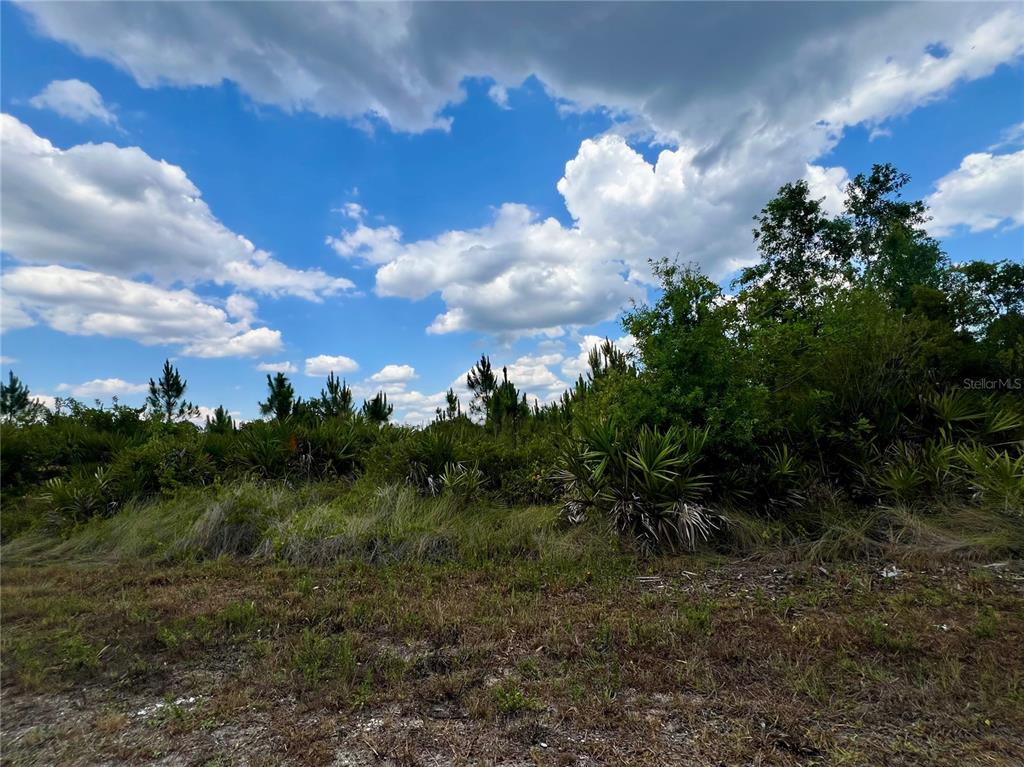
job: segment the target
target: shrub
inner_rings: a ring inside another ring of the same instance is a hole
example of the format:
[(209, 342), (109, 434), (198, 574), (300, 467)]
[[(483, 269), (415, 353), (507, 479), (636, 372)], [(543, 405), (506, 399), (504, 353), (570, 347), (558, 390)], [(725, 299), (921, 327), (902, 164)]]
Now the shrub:
[(700, 504), (700, 500), (708, 487), (707, 477), (694, 472), (708, 434), (703, 430), (674, 427), (662, 434), (644, 426), (633, 438), (625, 437), (608, 422), (593, 424), (577, 423), (578, 442), (566, 449), (559, 475), (566, 493), (565, 510), (570, 520), (579, 520), (589, 507), (608, 515), (614, 529), (635, 541), (642, 552), (649, 554), (665, 549), (695, 548), (698, 542), (707, 540), (718, 526), (719, 516)]

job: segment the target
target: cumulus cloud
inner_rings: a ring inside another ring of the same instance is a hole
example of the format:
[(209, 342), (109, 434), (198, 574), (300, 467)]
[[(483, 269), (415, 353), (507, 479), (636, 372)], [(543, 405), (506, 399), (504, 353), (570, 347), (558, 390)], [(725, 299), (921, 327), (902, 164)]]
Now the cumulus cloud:
[(370, 376), (370, 380), (380, 383), (405, 383), (418, 377), (413, 366), (404, 364), (387, 364), (379, 371)]
[(822, 207), (825, 212), (833, 216), (840, 214), (844, 211), (846, 196), (846, 188), (850, 180), (847, 171), (841, 167), (825, 167), (814, 165), (807, 165), (803, 180), (807, 182), (812, 199), (822, 200)]
[(375, 276), (377, 294), (418, 299), (439, 291), (447, 306), (447, 312), (437, 316), (427, 331), (437, 333), (476, 329), (497, 333), (539, 333), (562, 324), (596, 323), (615, 313), (620, 305), (641, 291), (625, 277), (623, 264), (614, 262), (608, 248), (583, 236), (577, 228), (566, 228), (553, 218), (539, 220), (526, 206), (507, 204), (496, 211), (493, 223), (479, 229), (447, 232), (434, 239), (402, 244), (400, 231), (393, 227), (372, 229), (362, 224), (352, 233), (344, 233), (332, 243), (339, 254), (382, 265)]
[(94, 119), (109, 125), (117, 125), (117, 117), (105, 103), (100, 93), (90, 84), (77, 79), (53, 80), (38, 94), (29, 101), (30, 105), (38, 109), (48, 109), (62, 116), (80, 123)]
[(140, 394), (148, 391), (148, 384), (144, 383), (134, 384), (119, 378), (108, 378), (104, 379), (95, 379), (77, 384), (62, 383), (57, 386), (57, 391), (68, 392), (76, 397), (102, 398), (116, 396), (121, 397), (128, 395)]
[(261, 372), (282, 373), (295, 373), (297, 370), (296, 366), (287, 360), (282, 362), (264, 362), (257, 365), (256, 369)]
[(243, 320), (232, 321), (224, 310), (205, 301), (188, 289), (170, 290), (153, 285), (89, 271), (52, 265), (16, 267), (5, 271), (2, 284), (4, 309), (30, 324), (40, 321), (57, 331), (73, 335), (95, 335), (130, 339), (146, 345), (176, 344), (186, 356), (210, 357), (251, 356), (275, 352), (281, 347), (281, 332), (264, 327), (253, 328)]
[(11, 115), (0, 115), (1, 162), (4, 183), (2, 240), (4, 252), (21, 262), (82, 266), (125, 277), (149, 277), (161, 284), (213, 282), (274, 296), (292, 294), (312, 301), (353, 288), (351, 281), (327, 275), (319, 270), (295, 270), (281, 263), (242, 236), (228, 229), (214, 216), (183, 168), (153, 158), (137, 147), (120, 147), (113, 144), (81, 144), (62, 150)]
[(1007, 154), (975, 153), (966, 156), (957, 169), (947, 174), (936, 182), (936, 191), (927, 198), (933, 219), (929, 228), (932, 233), (941, 236), (950, 234), (960, 226), (971, 232), (987, 231), (1004, 224), (1010, 228), (1024, 226), (1024, 150)]
[(360, 367), (355, 360), (346, 356), (317, 355), (306, 359), (304, 372), (306, 376), (315, 377), (327, 376), (332, 371), (336, 374), (354, 372)]

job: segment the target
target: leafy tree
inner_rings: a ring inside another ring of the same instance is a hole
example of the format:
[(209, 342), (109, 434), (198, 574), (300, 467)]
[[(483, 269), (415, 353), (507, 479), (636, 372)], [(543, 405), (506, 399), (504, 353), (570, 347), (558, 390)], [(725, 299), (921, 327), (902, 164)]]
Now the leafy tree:
[(808, 184), (803, 180), (783, 185), (755, 219), (754, 239), (761, 257), (760, 263), (744, 269), (736, 283), (745, 289), (741, 300), (753, 322), (776, 322), (788, 317), (800, 319), (820, 307), (833, 295), (861, 283), (882, 294), (892, 305), (910, 309), (915, 285), (938, 287), (946, 261), (938, 242), (926, 233), (927, 209), (923, 202), (902, 200), (900, 192), (911, 179), (890, 164), (874, 165), (869, 174), (859, 174), (847, 185), (844, 212), (832, 217), (823, 208), (823, 199), (812, 199)]
[(915, 285), (938, 286), (945, 263), (945, 256), (936, 240), (928, 236), (924, 227), (928, 219), (926, 205), (921, 201), (910, 201), (901, 199), (901, 190), (910, 182), (910, 176), (889, 164), (875, 164), (869, 174), (858, 174), (846, 187), (845, 218), (849, 223), (853, 247), (863, 281), (886, 296), (895, 305), (907, 309)]
[(388, 421), (393, 412), (393, 406), (388, 404), (386, 393), (380, 391), (369, 401), (364, 400), (362, 408), (362, 413), (365, 418), (371, 422), (377, 424), (382, 424)]
[(327, 379), (325, 388), (321, 390), (317, 403), (317, 409), (322, 417), (326, 419), (349, 417), (353, 414), (352, 404), (353, 400), (352, 392), (343, 379), (339, 381), (331, 370)]
[(490, 360), (486, 355), (482, 355), (480, 359), (467, 375), (467, 386), (471, 393), (472, 399), (470, 405), (470, 409), (472, 413), (486, 416), (489, 411), (490, 400), (497, 388), (497, 380), (493, 372)]
[(44, 409), (42, 405), (31, 398), (29, 388), (10, 370), (7, 384), (0, 383), (0, 415), (4, 420), (21, 421), (34, 420)]
[(278, 372), (272, 377), (267, 373), (268, 396), (266, 402), (259, 402), (259, 408), (262, 415), (272, 415), (275, 420), (284, 421), (292, 414), (298, 404), (295, 397), (294, 388), (284, 373)]
[(759, 263), (743, 270), (738, 281), (758, 303), (757, 314), (772, 318), (779, 318), (791, 313), (802, 315), (825, 300), (831, 286), (853, 279), (849, 222), (829, 217), (822, 207), (823, 199), (811, 199), (809, 185), (801, 180), (781, 186), (774, 199), (769, 202), (755, 218), (754, 240), (761, 258)]
[(760, 388), (750, 385), (749, 356), (739, 341), (736, 302), (726, 300), (719, 286), (694, 268), (663, 260), (651, 264), (661, 282), (662, 294), (655, 304), (638, 306), (624, 316), (623, 325), (635, 337), (639, 359), (643, 367), (640, 395), (615, 408), (632, 425), (646, 424), (667, 427), (675, 422), (710, 427), (713, 437), (722, 443), (716, 446), (725, 450), (749, 444), (759, 412)]
[(228, 433), (234, 431), (235, 427), (234, 421), (231, 415), (227, 412), (223, 406), (219, 406), (214, 410), (214, 415), (212, 419), (208, 415), (206, 418), (206, 431), (214, 433)]
[(177, 419), (181, 419), (198, 415), (198, 409), (191, 403), (184, 400), (184, 394), (187, 388), (187, 381), (181, 377), (180, 372), (171, 364), (169, 360), (165, 360), (160, 378), (156, 382), (151, 378), (149, 382), (149, 393), (146, 400), (146, 404), (154, 413), (159, 414), (166, 423), (170, 423)]

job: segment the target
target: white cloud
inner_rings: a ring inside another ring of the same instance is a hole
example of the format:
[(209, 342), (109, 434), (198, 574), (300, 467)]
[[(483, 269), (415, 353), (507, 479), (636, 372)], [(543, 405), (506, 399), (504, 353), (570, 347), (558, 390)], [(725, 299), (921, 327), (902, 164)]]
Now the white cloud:
[(287, 360), (282, 362), (264, 362), (257, 365), (256, 369), (261, 372), (284, 373), (295, 373), (297, 370), (296, 366)]
[(305, 359), (305, 376), (316, 377), (326, 376), (332, 372), (339, 374), (352, 372), (358, 370), (359, 366), (356, 361), (346, 356), (319, 355)]
[(370, 380), (379, 383), (404, 384), (418, 377), (414, 367), (406, 364), (387, 364), (379, 371), (370, 376)]
[(255, 322), (258, 305), (252, 298), (243, 294), (232, 294), (227, 299), (225, 303), (226, 309), (229, 315), (234, 318), (250, 323)]
[(1009, 147), (1018, 146), (1024, 143), (1024, 121), (1023, 121), (1010, 126), (1002, 131), (998, 142), (989, 147), (989, 151), (994, 151), (1002, 148)]
[(57, 390), (61, 392), (68, 392), (77, 397), (102, 398), (115, 396), (122, 397), (126, 395), (140, 394), (148, 392), (148, 384), (144, 383), (134, 384), (119, 378), (107, 378), (105, 379), (95, 379), (77, 384), (62, 383), (57, 386)]
[(935, 192), (926, 199), (934, 219), (928, 229), (934, 234), (941, 236), (950, 234), (960, 226), (971, 232), (987, 231), (1004, 224), (1008, 227), (1024, 226), (1024, 149), (1014, 153), (998, 155), (984, 152), (971, 154), (965, 157), (958, 168), (937, 180)]
[(56, 398), (52, 396), (44, 394), (30, 394), (30, 400), (39, 404), (51, 411), (56, 410)]
[(4, 355), (0, 355), (0, 364), (7, 365), (15, 364), (18, 360), (16, 358)]
[(30, 105), (38, 109), (48, 109), (62, 116), (81, 123), (94, 119), (109, 125), (117, 125), (117, 118), (111, 109), (106, 106), (100, 93), (90, 84), (77, 79), (53, 80), (37, 95), (29, 101)]
[[(982, 18), (963, 28), (952, 45), (944, 46), (946, 55), (940, 57), (929, 52), (891, 56), (859, 78), (855, 88), (826, 112), (823, 118), (834, 124), (849, 125), (864, 123), (874, 126), (890, 117), (905, 114), (920, 106), (943, 96), (957, 83), (971, 80), (991, 74), (999, 64), (1019, 57), (1024, 51), (1024, 14), (1017, 8), (988, 13), (989, 18)], [(931, 21), (921, 17), (922, 27), (931, 27)], [(925, 16), (918, 10), (917, 17)]]
[(213, 282), (275, 296), (292, 294), (312, 301), (353, 288), (351, 281), (327, 275), (318, 269), (296, 270), (283, 264), (219, 222), (202, 199), (200, 192), (180, 167), (151, 157), (138, 147), (119, 147), (109, 143), (77, 145), (63, 151), (9, 114), (0, 115), (2, 148), (3, 200), (2, 250), (20, 262), (82, 266), (126, 277), (151, 277), (160, 284)]
[(399, 231), (393, 227), (371, 230), (362, 223), (352, 236), (344, 234), (334, 242), (339, 253), (365, 259), (368, 263), (382, 264), (375, 277), (377, 294), (418, 299), (439, 291), (448, 309), (435, 319), (428, 332), (443, 333), (478, 328), (499, 334), (539, 333), (562, 324), (596, 323), (613, 315), (628, 298), (639, 295), (639, 288), (620, 273), (625, 267), (609, 259), (612, 254), (604, 245), (588, 239), (576, 228), (564, 228), (556, 219), (538, 220), (525, 206), (508, 204), (497, 210), (492, 224), (475, 230), (447, 232), (434, 239), (401, 244)]
[(11, 307), (30, 323), (40, 320), (54, 330), (73, 335), (96, 335), (131, 339), (146, 345), (179, 345), (185, 355), (202, 357), (253, 356), (277, 351), (281, 346), (281, 332), (264, 327), (252, 329), (246, 321), (231, 321), (224, 310), (206, 302), (189, 290), (169, 290), (149, 284), (83, 270), (53, 265), (37, 267), (18, 267), (5, 271), (2, 284), (4, 309)]
[(841, 167), (825, 167), (814, 165), (807, 165), (804, 178), (807, 182), (812, 199), (822, 199), (822, 209), (827, 213), (834, 216), (840, 214), (844, 211), (846, 196), (846, 188), (850, 180), (847, 171)]
[(488, 95), (491, 100), (500, 107), (507, 110), (509, 107), (507, 89), (502, 85), (495, 83), (488, 89)]
[(186, 355), (204, 358), (216, 358), (242, 356), (251, 357), (279, 350), (281, 345), (281, 339), (279, 331), (263, 327), (245, 331), (226, 339), (214, 338), (205, 338), (194, 341), (183, 348), (182, 353)]

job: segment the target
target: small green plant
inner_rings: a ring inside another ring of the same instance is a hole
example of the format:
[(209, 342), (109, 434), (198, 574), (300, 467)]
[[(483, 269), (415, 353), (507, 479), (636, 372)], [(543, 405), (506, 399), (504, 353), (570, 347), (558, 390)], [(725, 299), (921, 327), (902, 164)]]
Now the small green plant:
[(678, 606), (676, 617), (676, 627), (682, 634), (692, 636), (700, 635), (711, 636), (713, 629), (713, 615), (714, 607), (712, 602), (707, 600), (696, 602), (686, 602)]
[(306, 627), (290, 648), (289, 659), (289, 667), (301, 677), (305, 687), (314, 688), (329, 680), (338, 681), (348, 686), (354, 679), (356, 667), (354, 652), (349, 637), (343, 634), (323, 634)]
[(508, 679), (494, 689), (494, 694), (499, 712), (509, 717), (534, 708), (538, 705), (520, 686), (514, 679)]
[(258, 625), (259, 621), (258, 611), (254, 601), (248, 602), (234, 602), (227, 605), (221, 612), (219, 616), (221, 623), (229, 634), (236, 635), (242, 635), (252, 633)]
[(980, 613), (974, 625), (973, 632), (976, 638), (983, 640), (987, 640), (996, 638), (998, 631), (998, 627), (999, 621), (997, 612), (990, 607), (986, 607)]

